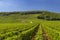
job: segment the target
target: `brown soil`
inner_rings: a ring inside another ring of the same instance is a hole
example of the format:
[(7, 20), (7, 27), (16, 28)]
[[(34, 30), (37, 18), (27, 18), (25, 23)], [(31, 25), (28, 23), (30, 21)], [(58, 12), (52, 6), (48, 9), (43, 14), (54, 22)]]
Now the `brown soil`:
[(42, 27), (42, 39), (45, 40), (51, 40), (48, 35)]
[[(43, 27), (41, 27), (42, 29), (42, 40), (51, 40), (47, 33), (45, 31)], [(35, 36), (38, 31), (39, 26), (35, 31), (33, 35), (32, 33), (32, 37), (31, 40), (35, 40)]]

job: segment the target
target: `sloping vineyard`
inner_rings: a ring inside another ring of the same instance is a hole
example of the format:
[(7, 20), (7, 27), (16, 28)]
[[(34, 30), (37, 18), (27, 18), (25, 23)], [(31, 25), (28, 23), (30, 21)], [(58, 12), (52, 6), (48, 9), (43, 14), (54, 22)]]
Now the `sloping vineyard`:
[[(20, 40), (22, 36), (23, 39), (24, 35), (31, 35), (34, 31), (36, 29), (36, 27), (38, 24), (30, 24), (30, 25), (26, 25), (26, 24), (25, 25), (20, 25), (20, 24), (4, 24), (4, 25), (3, 24), (0, 24), (1, 27), (0, 27), (0, 40)], [(4, 25), (6, 25), (4, 26)], [(32, 31), (33, 30), (33, 31)]]
[[(23, 25), (24, 24), (17, 23), (13, 23), (9, 24), (11, 23), (5, 24), (7, 23), (1, 24), (0, 23), (1, 28), (0, 26), (0, 40), (60, 40), (60, 25), (59, 21), (55, 22), (57, 21), (41, 21), (40, 23), (36, 22), (32, 23), (27, 23)], [(57, 25), (56, 26), (56, 24), (57, 24)], [(57, 27), (58, 27), (58, 28), (57, 29)]]
[(60, 28), (60, 24), (59, 21), (46, 21), (42, 23), (42, 25), (44, 28), (44, 29), (49, 36), (51, 40), (60, 40), (60, 30), (59, 32)]

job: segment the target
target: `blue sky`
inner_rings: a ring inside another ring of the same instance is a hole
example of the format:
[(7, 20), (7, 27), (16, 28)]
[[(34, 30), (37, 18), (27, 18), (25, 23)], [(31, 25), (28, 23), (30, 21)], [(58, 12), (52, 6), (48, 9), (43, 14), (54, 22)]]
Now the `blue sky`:
[(60, 0), (0, 0), (0, 11), (4, 12), (11, 11), (23, 11), (36, 10), (46, 10), (56, 12), (60, 12)]

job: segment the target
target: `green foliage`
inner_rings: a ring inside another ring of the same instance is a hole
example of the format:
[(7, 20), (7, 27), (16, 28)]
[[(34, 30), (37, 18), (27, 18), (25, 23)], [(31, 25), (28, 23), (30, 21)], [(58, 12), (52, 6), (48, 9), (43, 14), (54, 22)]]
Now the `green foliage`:
[[(51, 39), (52, 40), (59, 40), (60, 38), (60, 21), (50, 21), (44, 19), (47, 19), (51, 20), (54, 19), (55, 20), (60, 18), (60, 14), (59, 13), (57, 14), (53, 12), (43, 11), (30, 11), (26, 12), (4, 12), (0, 13), (0, 40), (31, 40), (31, 39), (35, 32), (36, 32), (35, 36), (35, 40), (42, 40), (42, 29), (39, 25), (38, 27), (39, 23), (42, 24), (42, 25), (47, 33)], [(43, 18), (44, 20), (40, 20)], [(38, 30), (37, 32), (35, 31)], [(38, 18), (40, 19), (37, 19)], [(37, 30), (37, 28), (38, 28), (38, 29)]]
[(60, 40), (60, 21), (42, 21), (42, 23), (41, 21), (42, 25), (44, 28), (46, 32), (49, 36), (51, 40)]

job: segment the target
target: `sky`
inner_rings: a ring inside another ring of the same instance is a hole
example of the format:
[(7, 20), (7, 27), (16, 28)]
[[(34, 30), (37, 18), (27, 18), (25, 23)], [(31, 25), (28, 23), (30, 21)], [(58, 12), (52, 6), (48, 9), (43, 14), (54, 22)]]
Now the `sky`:
[(54, 12), (60, 12), (60, 0), (0, 0), (0, 12), (5, 12), (18, 11), (25, 11), (38, 10), (46, 10)]

